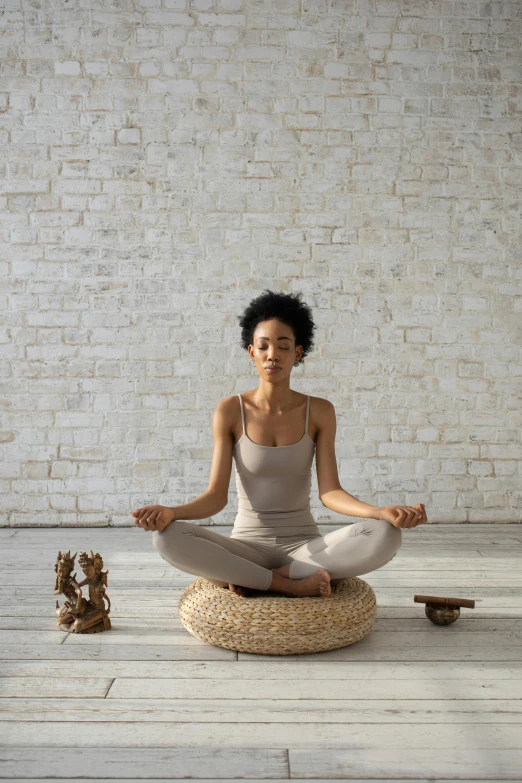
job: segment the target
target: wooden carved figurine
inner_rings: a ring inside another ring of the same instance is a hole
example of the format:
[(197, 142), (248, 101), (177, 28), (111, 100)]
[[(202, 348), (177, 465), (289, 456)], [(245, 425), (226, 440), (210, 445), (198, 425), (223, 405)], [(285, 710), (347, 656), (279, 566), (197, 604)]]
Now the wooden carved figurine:
[(72, 574), (75, 564), (75, 560), (77, 552), (71, 557), (70, 550), (63, 554), (59, 551), (55, 565), (56, 577), (54, 589), (54, 594), (65, 594), (66, 598), (64, 604), (61, 608), (57, 599), (55, 612), (57, 619), (57, 627), (73, 623), (77, 615), (76, 606), (78, 597), (81, 596), (81, 590), (76, 580), (76, 573)]
[[(78, 583), (71, 576), (68, 596), (72, 598), (71, 591), (71, 585), (76, 599), (74, 606), (67, 601), (67, 616), (60, 620), (59, 625), (61, 630), (79, 633), (95, 633), (110, 629), (111, 623), (108, 616), (110, 612), (110, 600), (106, 593), (108, 571), (102, 572), (103, 560), (99, 553), (94, 554), (91, 549), (91, 557), (85, 552), (81, 552), (78, 562), (86, 577), (82, 582)], [(83, 598), (81, 587), (86, 584), (89, 588), (89, 599)], [(74, 565), (74, 561), (69, 559), (72, 564), (71, 570)], [(105, 608), (105, 599), (109, 605)]]

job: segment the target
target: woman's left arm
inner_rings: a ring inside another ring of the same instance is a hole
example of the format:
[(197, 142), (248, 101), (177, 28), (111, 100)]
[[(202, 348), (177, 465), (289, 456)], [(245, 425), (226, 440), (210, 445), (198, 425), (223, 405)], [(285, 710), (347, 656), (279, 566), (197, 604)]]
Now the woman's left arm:
[(314, 417), (318, 427), (316, 439), (316, 465), (318, 482), (319, 496), (324, 506), (336, 512), (349, 516), (366, 518), (383, 519), (398, 527), (412, 527), (427, 520), (424, 508), (421, 503), (414, 507), (404, 506), (395, 506), (383, 508), (364, 503), (345, 491), (340, 485), (335, 452), (336, 420), (334, 405), (329, 401), (322, 398), (314, 398)]

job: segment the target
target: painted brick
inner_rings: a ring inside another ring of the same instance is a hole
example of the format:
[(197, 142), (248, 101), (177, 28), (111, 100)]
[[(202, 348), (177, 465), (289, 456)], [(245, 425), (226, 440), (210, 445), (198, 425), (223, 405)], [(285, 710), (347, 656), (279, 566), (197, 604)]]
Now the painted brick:
[[(142, 0), (71, 11), (66, 0), (54, 0), (49, 8), (9, 2), (0, 99), (0, 390), (4, 404), (0, 432), (0, 526), (134, 526), (131, 510), (146, 503), (182, 504), (206, 490), (212, 459), (212, 414), (219, 399), (259, 385), (240, 340), (237, 314), (265, 288), (302, 293), (316, 320), (315, 349), (293, 373), (291, 388), (333, 401), (337, 418), (336, 456), (343, 487), (373, 505), (425, 503), (431, 523), (516, 523), (522, 521), (520, 408), (522, 281), (519, 208), (520, 198), (520, 14), (517, 4), (452, 3), (399, 5), (337, 4), (334, 25), (299, 8), (246, 8), (236, 0), (187, 6), (180, 0)], [(228, 507), (206, 523), (232, 524), (237, 501), (232, 473)], [(318, 523), (340, 519), (320, 503), (313, 473), (311, 505)]]

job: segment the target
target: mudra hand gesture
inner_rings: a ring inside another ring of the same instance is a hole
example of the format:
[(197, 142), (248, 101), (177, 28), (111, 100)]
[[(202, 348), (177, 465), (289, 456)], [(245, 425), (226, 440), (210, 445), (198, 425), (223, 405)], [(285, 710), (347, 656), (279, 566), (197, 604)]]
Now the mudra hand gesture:
[(425, 508), (423, 504), (418, 504), (414, 506), (391, 506), (380, 509), (380, 519), (384, 519), (393, 525), (399, 528), (411, 528), (427, 522), (427, 518)]
[(163, 531), (175, 518), (174, 509), (160, 505), (148, 505), (138, 509), (131, 514), (136, 518), (134, 523), (146, 530), (156, 530)]

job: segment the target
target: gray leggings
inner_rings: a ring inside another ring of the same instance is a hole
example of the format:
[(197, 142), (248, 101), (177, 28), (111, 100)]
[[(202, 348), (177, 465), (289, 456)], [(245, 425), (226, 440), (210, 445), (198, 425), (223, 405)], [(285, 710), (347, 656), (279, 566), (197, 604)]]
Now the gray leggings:
[(298, 533), (292, 536), (270, 537), (235, 532), (234, 537), (226, 536), (206, 527), (180, 520), (172, 521), (164, 531), (153, 531), (152, 544), (163, 559), (182, 571), (202, 577), (221, 587), (228, 587), (228, 583), (266, 591), (272, 583), (272, 570), (290, 563), (289, 577), (295, 579), (307, 577), (321, 567), (330, 573), (332, 585), (344, 578), (365, 574), (382, 567), (394, 557), (402, 542), (402, 530), (383, 520), (364, 519), (323, 535)]

